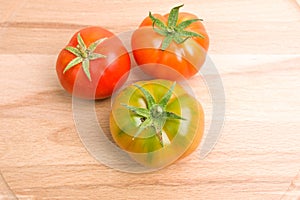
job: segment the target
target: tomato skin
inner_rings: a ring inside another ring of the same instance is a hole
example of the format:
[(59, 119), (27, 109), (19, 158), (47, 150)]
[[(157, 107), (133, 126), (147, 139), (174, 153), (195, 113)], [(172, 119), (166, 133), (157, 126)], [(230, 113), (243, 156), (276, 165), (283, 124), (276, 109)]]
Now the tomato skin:
[[(170, 140), (162, 146), (158, 138), (155, 134), (155, 129), (148, 128), (141, 132), (141, 136), (132, 140), (139, 127), (141, 122), (140, 116), (137, 115), (125, 108), (122, 104), (123, 103), (133, 106), (144, 108), (147, 107), (144, 97), (138, 88), (132, 85), (122, 90), (115, 99), (110, 116), (110, 128), (113, 139), (120, 148), (128, 152), (130, 156), (138, 162), (148, 167), (160, 168), (170, 164), (181, 158), (185, 157), (194, 151), (200, 143), (203, 134), (204, 126), (204, 113), (202, 108), (198, 101), (188, 94), (186, 92), (182, 87), (177, 84), (175, 87), (173, 95), (167, 105), (166, 110), (172, 112), (185, 118), (185, 120), (167, 120), (163, 127), (163, 131)], [(156, 79), (158, 80), (142, 81), (135, 83), (138, 85), (149, 91), (157, 103), (160, 100), (168, 90), (172, 84), (171, 81)]]
[(98, 45), (94, 52), (102, 54), (106, 56), (106, 58), (101, 58), (94, 60), (90, 60), (90, 66), (89, 68), (91, 76), (91, 82), (87, 77), (82, 68), (82, 64), (81, 62), (64, 73), (63, 72), (69, 62), (73, 60), (76, 56), (64, 48), (58, 56), (56, 66), (56, 71), (60, 82), (64, 89), (74, 96), (86, 99), (101, 99), (110, 97), (116, 85), (120, 80), (120, 83), (126, 81), (131, 64), (129, 55), (122, 43), (114, 34), (103, 28), (99, 27), (87, 27), (74, 34), (67, 46), (75, 47), (78, 45), (77, 38), (79, 32), (86, 46), (88, 46), (92, 43), (102, 38), (108, 38)]
[[(160, 49), (162, 42), (165, 37), (157, 33), (153, 29), (153, 23), (150, 17), (146, 17), (142, 22), (137, 30), (133, 33), (131, 43), (134, 57), (138, 65), (147, 73), (157, 78), (176, 80), (183, 78), (190, 78), (198, 72), (205, 61), (206, 55), (209, 45), (209, 39), (203, 24), (199, 21), (194, 22), (184, 30), (195, 32), (203, 35), (206, 38), (191, 37), (181, 44), (171, 43), (169, 47), (164, 51)], [(181, 23), (183, 21), (198, 18), (194, 15), (189, 13), (180, 12), (179, 14), (177, 24)], [(166, 24), (169, 14), (164, 15), (154, 14), (154, 16)]]

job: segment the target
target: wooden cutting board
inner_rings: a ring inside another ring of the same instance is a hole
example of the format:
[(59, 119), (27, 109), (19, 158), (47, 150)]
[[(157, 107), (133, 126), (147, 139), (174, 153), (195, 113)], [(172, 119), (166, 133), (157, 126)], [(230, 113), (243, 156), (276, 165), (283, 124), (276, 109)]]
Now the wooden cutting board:
[[(187, 158), (159, 171), (143, 174), (130, 174), (105, 166), (89, 154), (79, 138), (73, 119), (71, 96), (65, 93), (58, 82), (55, 71), (55, 64), (58, 53), (65, 45), (75, 31), (88, 25), (100, 25), (118, 34), (135, 29), (150, 10), (155, 13), (166, 13), (179, 2), (171, 0), (161, 1), (142, 1), (94, 0), (86, 2), (73, 0), (57, 1), (25, 0), (0, 1), (0, 88), (1, 92), (0, 107), (0, 165), (1, 175), (0, 199), (13, 198), (14, 194), (20, 199), (203, 199), (300, 199), (299, 183), (300, 153), (300, 66), (300, 11), (296, 0), (271, 0), (261, 1), (255, 0), (201, 1), (185, 0), (183, 11), (195, 13), (203, 19), (211, 40), (209, 54), (221, 77), (226, 97), (226, 106), (225, 121), (220, 137), (214, 149), (204, 158), (200, 159), (200, 149)], [(209, 92), (193, 81), (194, 90), (205, 108), (209, 110)], [(109, 105), (110, 99), (101, 102), (102, 105)], [(206, 124), (212, 123), (207, 117)]]

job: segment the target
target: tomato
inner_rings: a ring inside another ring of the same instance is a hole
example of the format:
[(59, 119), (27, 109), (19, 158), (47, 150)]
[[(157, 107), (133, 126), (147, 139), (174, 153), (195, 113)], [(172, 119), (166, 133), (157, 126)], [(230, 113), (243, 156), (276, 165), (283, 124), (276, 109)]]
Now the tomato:
[(185, 157), (194, 151), (200, 143), (203, 134), (204, 126), (204, 112), (199, 102), (185, 91), (180, 85), (168, 80), (158, 79), (147, 81), (140, 81), (127, 87), (118, 94), (112, 106), (112, 110), (110, 116), (110, 129), (113, 139), (117, 145), (128, 153), (134, 159), (145, 166), (159, 168), (166, 166), (179, 159)]
[(206, 55), (209, 45), (209, 38), (204, 26), (198, 18), (193, 14), (183, 12), (179, 14), (179, 9), (182, 5), (172, 9), (170, 13), (165, 15), (156, 14), (152, 15), (150, 12), (148, 17), (144, 19), (137, 30), (132, 35), (131, 43), (134, 57), (138, 65), (147, 73), (157, 78), (161, 78), (173, 80), (184, 78), (190, 78), (198, 72), (205, 61)]
[(59, 80), (64, 89), (70, 93), (78, 97), (88, 99), (102, 99), (110, 96), (115, 88), (116, 84), (126, 81), (127, 77), (127, 73), (130, 69), (130, 58), (126, 49), (118, 38), (112, 32), (100, 27), (87, 27), (74, 34), (66, 48), (62, 49), (57, 59), (56, 69)]

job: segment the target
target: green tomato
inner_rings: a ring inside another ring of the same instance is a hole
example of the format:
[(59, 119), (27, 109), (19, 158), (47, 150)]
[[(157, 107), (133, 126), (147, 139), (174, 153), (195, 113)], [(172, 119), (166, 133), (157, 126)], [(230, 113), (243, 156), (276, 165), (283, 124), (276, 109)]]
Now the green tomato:
[(196, 149), (200, 142), (203, 134), (204, 126), (204, 112), (199, 102), (185, 91), (180, 85), (168, 80), (156, 79), (158, 80), (141, 81), (129, 86), (120, 92), (113, 103), (110, 119), (110, 128), (112, 136), (116, 144), (122, 149), (128, 152), (130, 156), (138, 162), (148, 167), (160, 168), (168, 165), (190, 154)]

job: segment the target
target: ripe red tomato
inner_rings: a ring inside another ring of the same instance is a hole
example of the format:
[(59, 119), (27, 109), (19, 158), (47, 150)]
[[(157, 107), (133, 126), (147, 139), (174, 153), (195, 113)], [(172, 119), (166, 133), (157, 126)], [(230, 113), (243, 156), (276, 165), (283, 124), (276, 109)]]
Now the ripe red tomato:
[(207, 51), (209, 46), (209, 39), (203, 24), (201, 22), (196, 16), (190, 13), (179, 13), (179, 9), (182, 5), (172, 9), (170, 14), (163, 15), (149, 13), (149, 16), (144, 19), (137, 30), (133, 33), (131, 43), (134, 57), (138, 65), (140, 65), (145, 72), (155, 77), (174, 80), (180, 79), (182, 75), (185, 78), (189, 78), (196, 74), (199, 71), (205, 60)]
[(57, 59), (56, 69), (59, 80), (64, 89), (70, 93), (78, 97), (88, 99), (102, 99), (110, 96), (115, 88), (116, 84), (126, 81), (128, 72), (131, 64), (129, 55), (126, 49), (120, 40), (114, 34), (103, 28), (99, 27), (87, 27), (74, 34), (66, 48), (62, 49)]

